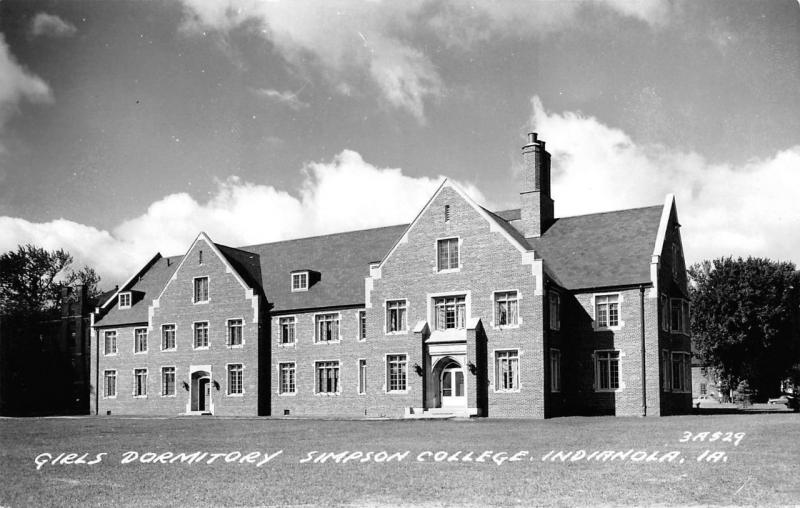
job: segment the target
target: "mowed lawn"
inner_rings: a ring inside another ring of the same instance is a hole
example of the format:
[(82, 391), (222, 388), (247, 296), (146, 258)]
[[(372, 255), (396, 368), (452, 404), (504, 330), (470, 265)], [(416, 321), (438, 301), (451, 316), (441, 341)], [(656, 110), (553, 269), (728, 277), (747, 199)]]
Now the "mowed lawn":
[[(483, 420), (386, 421), (243, 418), (135, 418), (109, 417), (0, 419), (0, 506), (131, 505), (142, 506), (185, 505), (494, 505), (580, 505), (591, 504), (666, 505), (703, 504), (795, 504), (800, 502), (800, 413), (683, 416), (647, 419), (606, 417), (533, 420)], [(96, 464), (45, 464), (37, 470), (36, 458), (45, 452), (56, 458), (63, 453), (89, 454), (83, 461), (94, 461), (97, 454), (106, 453)], [(209, 452), (200, 462), (170, 462), (173, 453)], [(314, 451), (336, 453), (324, 463), (304, 462)], [(129, 450), (149, 462), (121, 463)], [(261, 452), (254, 464), (240, 459), (250, 452)], [(381, 450), (404, 458), (381, 462)], [(259, 467), (264, 454), (282, 453)], [(708, 449), (714, 460), (696, 460)], [(208, 464), (212, 453), (226, 453)], [(553, 462), (551, 451), (565, 452)], [(164, 463), (151, 463), (157, 455)]]

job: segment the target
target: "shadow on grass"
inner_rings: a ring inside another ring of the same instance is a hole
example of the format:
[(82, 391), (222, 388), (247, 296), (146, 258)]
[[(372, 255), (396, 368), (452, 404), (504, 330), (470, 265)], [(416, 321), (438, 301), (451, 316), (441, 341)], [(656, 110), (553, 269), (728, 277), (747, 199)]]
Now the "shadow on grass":
[(700, 416), (707, 415), (752, 415), (775, 414), (783, 414), (797, 412), (790, 409), (778, 408), (752, 407), (707, 407), (693, 408), (691, 414)]

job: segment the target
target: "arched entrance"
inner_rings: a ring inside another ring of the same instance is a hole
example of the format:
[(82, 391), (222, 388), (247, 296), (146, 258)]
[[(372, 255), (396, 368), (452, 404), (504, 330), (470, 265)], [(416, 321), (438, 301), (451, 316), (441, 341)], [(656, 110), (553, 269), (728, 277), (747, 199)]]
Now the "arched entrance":
[(443, 358), (437, 365), (434, 371), (438, 384), (438, 407), (447, 408), (467, 408), (467, 388), (465, 371), (461, 363), (451, 358)]
[(210, 370), (193, 370), (191, 373), (190, 396), (190, 402), (189, 413), (213, 414), (212, 385), (212, 380)]

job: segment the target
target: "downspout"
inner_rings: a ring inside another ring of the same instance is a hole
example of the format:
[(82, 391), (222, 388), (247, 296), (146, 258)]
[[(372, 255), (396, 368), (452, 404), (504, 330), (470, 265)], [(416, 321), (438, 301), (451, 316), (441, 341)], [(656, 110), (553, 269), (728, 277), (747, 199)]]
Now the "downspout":
[(641, 366), (642, 396), (642, 404), (641, 415), (642, 417), (647, 416), (647, 405), (646, 382), (646, 370), (645, 331), (645, 318), (644, 297), (645, 289), (643, 285), (639, 285), (640, 295), (640, 324), (641, 346)]

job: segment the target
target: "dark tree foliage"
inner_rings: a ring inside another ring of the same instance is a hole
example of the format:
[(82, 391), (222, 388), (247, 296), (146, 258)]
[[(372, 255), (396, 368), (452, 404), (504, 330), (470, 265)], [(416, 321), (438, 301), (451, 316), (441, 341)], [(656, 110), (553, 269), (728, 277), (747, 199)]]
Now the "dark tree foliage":
[(790, 375), (792, 368), (800, 359), (800, 274), (792, 263), (772, 261), (764, 258), (733, 259), (728, 257), (693, 265), (689, 270), (692, 307), (691, 329), (694, 343), (700, 358), (719, 375), (724, 384), (734, 388), (742, 381), (747, 381), (759, 398), (767, 397), (779, 391), (781, 381)]
[(67, 285), (87, 284), (89, 296), (95, 296), (98, 292), (97, 285), (101, 277), (89, 266), (75, 272), (71, 267), (72, 256), (62, 249), (50, 251), (29, 244), (18, 247), (17, 251), (10, 251), (0, 256), (0, 315), (17, 316), (42, 316), (53, 312), (59, 307), (62, 288)]

